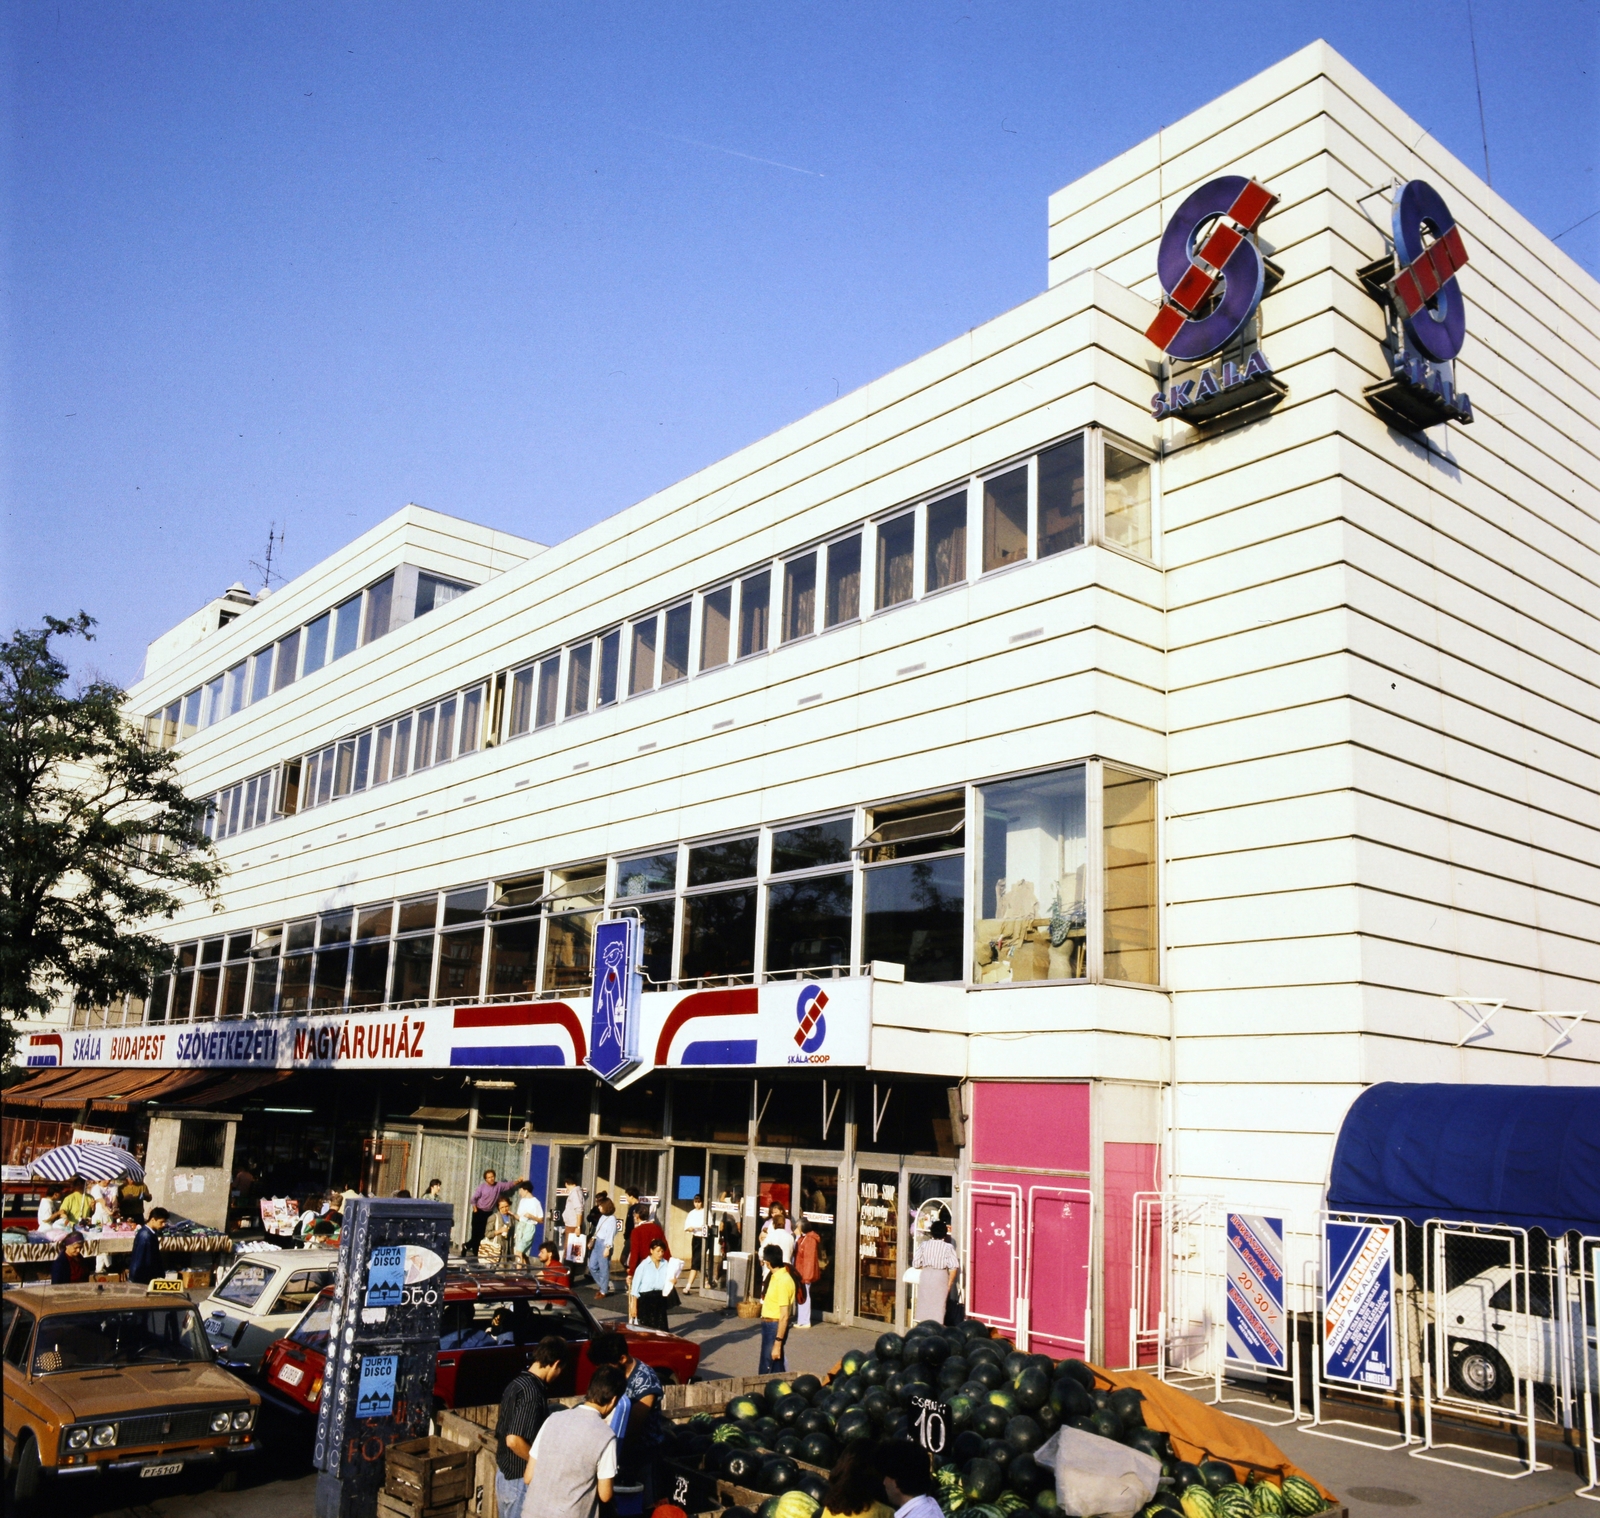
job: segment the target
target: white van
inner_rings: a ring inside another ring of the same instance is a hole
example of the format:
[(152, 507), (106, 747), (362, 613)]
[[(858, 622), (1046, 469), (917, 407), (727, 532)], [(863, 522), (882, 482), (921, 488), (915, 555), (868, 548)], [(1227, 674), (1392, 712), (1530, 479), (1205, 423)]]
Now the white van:
[[(1451, 1385), (1460, 1395), (1496, 1402), (1512, 1391), (1512, 1378), (1554, 1386), (1561, 1378), (1561, 1326), (1558, 1322), (1552, 1280), (1541, 1273), (1522, 1274), (1505, 1264), (1487, 1269), (1454, 1288), (1445, 1296), (1441, 1317), (1449, 1348)], [(1589, 1385), (1600, 1385), (1595, 1326), (1590, 1325), (1585, 1338), (1577, 1281), (1569, 1280), (1565, 1313), (1571, 1372), (1578, 1386), (1584, 1385), (1583, 1354), (1587, 1354)]]
[(215, 1289), (201, 1304), (205, 1332), (218, 1358), (230, 1366), (257, 1369), (268, 1345), (288, 1332), (324, 1286), (332, 1283), (339, 1251), (330, 1249), (269, 1249), (245, 1254), (230, 1265)]

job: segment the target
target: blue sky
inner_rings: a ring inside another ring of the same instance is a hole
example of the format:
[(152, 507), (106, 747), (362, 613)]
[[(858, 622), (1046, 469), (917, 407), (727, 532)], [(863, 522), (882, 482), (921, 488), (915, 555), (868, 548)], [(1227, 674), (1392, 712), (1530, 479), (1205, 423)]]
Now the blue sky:
[[(410, 500), (553, 543), (1037, 293), (1044, 287), (1047, 194), (1320, 35), (1472, 167), (1484, 162), (1465, 0), (1204, 7), (1129, 3), (640, 5), (8, 3), (2, 15), (8, 134), (0, 174), (5, 279), (0, 610), (8, 627), (86, 608), (102, 622), (91, 666), (124, 684), (137, 677), (145, 643), (236, 579), (251, 583), (272, 521), (288, 531), (283, 567), (292, 576)], [(1600, 210), (1600, 0), (1473, 0), (1493, 184), (1550, 236)], [(1561, 247), (1600, 274), (1600, 215), (1562, 236)]]

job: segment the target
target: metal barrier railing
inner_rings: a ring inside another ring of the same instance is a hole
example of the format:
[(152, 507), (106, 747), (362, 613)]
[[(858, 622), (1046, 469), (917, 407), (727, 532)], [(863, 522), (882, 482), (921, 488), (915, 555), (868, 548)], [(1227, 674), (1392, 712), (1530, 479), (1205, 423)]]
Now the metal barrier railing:
[(1600, 1237), (1586, 1236), (1579, 1239), (1573, 1254), (1577, 1286), (1577, 1331), (1574, 1344), (1579, 1373), (1577, 1381), (1582, 1393), (1580, 1405), (1587, 1483), (1575, 1493), (1586, 1500), (1600, 1501), (1600, 1414)]

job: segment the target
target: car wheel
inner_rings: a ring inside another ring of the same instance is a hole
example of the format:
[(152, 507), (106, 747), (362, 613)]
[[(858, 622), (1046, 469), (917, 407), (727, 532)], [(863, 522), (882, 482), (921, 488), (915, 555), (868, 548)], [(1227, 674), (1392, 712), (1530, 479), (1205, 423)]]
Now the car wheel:
[(1450, 1380), (1452, 1386), (1458, 1393), (1476, 1400), (1498, 1401), (1512, 1389), (1511, 1372), (1503, 1359), (1492, 1347), (1470, 1342), (1460, 1347), (1460, 1353), (1452, 1352)]
[(23, 1434), (19, 1439), (11, 1466), (12, 1499), (17, 1503), (25, 1503), (38, 1497), (43, 1488), (43, 1469), (40, 1460), (37, 1445), (31, 1436)]

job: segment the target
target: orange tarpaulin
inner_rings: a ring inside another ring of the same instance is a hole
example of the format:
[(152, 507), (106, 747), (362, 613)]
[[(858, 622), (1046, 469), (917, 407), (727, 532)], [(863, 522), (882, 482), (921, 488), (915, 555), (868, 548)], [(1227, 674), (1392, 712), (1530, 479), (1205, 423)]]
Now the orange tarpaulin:
[(1147, 1427), (1168, 1433), (1173, 1452), (1182, 1460), (1197, 1464), (1207, 1458), (1231, 1463), (1240, 1482), (1251, 1473), (1276, 1475), (1279, 1479), (1293, 1474), (1311, 1482), (1328, 1501), (1337, 1501), (1333, 1493), (1288, 1459), (1260, 1427), (1230, 1415), (1149, 1374), (1133, 1370), (1111, 1371), (1091, 1366), (1096, 1378), (1106, 1389), (1131, 1388), (1143, 1394), (1142, 1412)]

